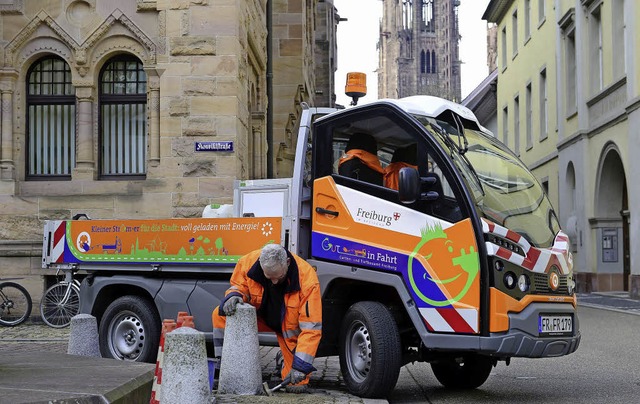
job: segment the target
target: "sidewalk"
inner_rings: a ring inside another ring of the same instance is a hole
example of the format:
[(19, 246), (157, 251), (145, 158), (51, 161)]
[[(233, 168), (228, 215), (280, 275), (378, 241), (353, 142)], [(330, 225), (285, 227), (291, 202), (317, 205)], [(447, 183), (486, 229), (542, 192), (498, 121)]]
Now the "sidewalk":
[(595, 292), (593, 293), (577, 293), (579, 307), (580, 306), (589, 307), (620, 312), (631, 314), (640, 315), (640, 300), (631, 299), (628, 292)]

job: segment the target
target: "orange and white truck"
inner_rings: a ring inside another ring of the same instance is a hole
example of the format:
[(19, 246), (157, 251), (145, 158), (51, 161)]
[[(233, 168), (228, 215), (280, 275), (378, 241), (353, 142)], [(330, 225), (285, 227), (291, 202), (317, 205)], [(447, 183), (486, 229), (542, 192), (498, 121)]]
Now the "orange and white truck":
[[(98, 318), (102, 356), (135, 361), (155, 361), (162, 318), (174, 318), (179, 310), (194, 314), (196, 329), (211, 335), (211, 312), (223, 297), (236, 261), (244, 254), (268, 243), (279, 243), (307, 260), (317, 271), (323, 296), (323, 334), (317, 357), (338, 355), (344, 380), (350, 392), (363, 397), (383, 397), (395, 388), (401, 366), (414, 361), (429, 362), (438, 381), (449, 388), (476, 388), (484, 383), (497, 362), (520, 358), (558, 357), (576, 351), (580, 337), (570, 244), (541, 185), (521, 161), (483, 127), (466, 107), (434, 97), (418, 96), (395, 100), (381, 100), (342, 110), (304, 107), (299, 126), (293, 178), (236, 181), (232, 217), (214, 218), (135, 220), (49, 220), (44, 226), (43, 267), (86, 272), (81, 289), (81, 310)], [(382, 177), (396, 161), (396, 151), (411, 146), (413, 161), (400, 170), (396, 190), (363, 174), (372, 167)], [(365, 134), (374, 140), (375, 161), (345, 171), (341, 162), (357, 155), (350, 139)], [(274, 335), (264, 334), (260, 342), (275, 345)]]

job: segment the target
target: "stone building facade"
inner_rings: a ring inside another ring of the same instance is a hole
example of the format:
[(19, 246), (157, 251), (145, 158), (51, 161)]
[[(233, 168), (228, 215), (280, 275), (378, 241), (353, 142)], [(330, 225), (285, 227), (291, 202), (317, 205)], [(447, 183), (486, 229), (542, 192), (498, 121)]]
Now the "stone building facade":
[[(206, 204), (232, 202), (234, 180), (287, 175), (286, 158), (291, 149), (301, 101), (314, 105), (315, 93), (332, 94), (332, 64), (316, 69), (313, 56), (316, 49), (314, 25), (317, 13), (322, 13), (325, 30), (322, 45), (326, 52), (335, 52), (335, 12), (331, 1), (321, 5), (317, 0), (245, 0), (58, 0), (36, 1), (0, 1), (0, 98), (2, 103), (0, 145), (0, 277), (19, 275), (37, 302), (43, 289), (43, 271), (40, 266), (43, 220), (68, 219), (79, 213), (100, 219), (129, 218), (199, 217)], [(268, 31), (273, 45), (272, 100), (268, 103)], [(273, 129), (273, 144), (268, 146), (266, 133), (270, 123)], [(272, 26), (268, 26), (267, 5), (272, 7)], [(268, 104), (272, 106), (272, 122), (269, 122)], [(269, 173), (269, 156), (275, 169)]]
[(461, 102), (461, 74), (459, 53), (458, 7), (460, 0), (383, 0), (383, 12), (380, 27), (379, 49), (378, 94), (379, 98), (400, 98), (417, 94), (437, 96), (457, 102)]

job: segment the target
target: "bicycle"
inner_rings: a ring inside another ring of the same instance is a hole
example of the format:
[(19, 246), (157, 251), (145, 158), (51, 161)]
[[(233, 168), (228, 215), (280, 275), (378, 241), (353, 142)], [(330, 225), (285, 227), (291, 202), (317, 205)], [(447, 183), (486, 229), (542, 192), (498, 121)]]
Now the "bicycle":
[[(52, 328), (63, 328), (69, 325), (72, 317), (78, 314), (80, 306), (80, 299), (79, 294), (80, 286), (80, 282), (73, 277), (73, 271), (69, 271), (65, 273), (65, 278), (50, 286), (43, 294), (40, 305), (40, 312), (43, 322)], [(60, 268), (56, 273), (57, 278), (59, 276)]]
[(0, 282), (0, 325), (11, 327), (16, 326), (26, 321), (30, 316), (32, 309), (32, 299), (26, 288), (17, 283), (7, 281), (21, 279), (19, 278), (10, 278)]

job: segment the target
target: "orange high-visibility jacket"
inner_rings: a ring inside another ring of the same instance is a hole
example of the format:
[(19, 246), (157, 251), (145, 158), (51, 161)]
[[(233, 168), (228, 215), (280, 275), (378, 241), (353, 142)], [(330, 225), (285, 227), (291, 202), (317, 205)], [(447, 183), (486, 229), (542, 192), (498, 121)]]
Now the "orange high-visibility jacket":
[(383, 169), (377, 156), (367, 151), (359, 149), (351, 149), (342, 156), (339, 161), (338, 166), (342, 165), (345, 162), (355, 158), (360, 159), (366, 166), (379, 173), (384, 175), (384, 169)]
[[(285, 289), (284, 306), (281, 311), (282, 336), (285, 340), (287, 348), (294, 354), (293, 368), (306, 374), (314, 370), (312, 364), (321, 338), (322, 326), (322, 314), (320, 286), (315, 270), (303, 259), (287, 251), (290, 262), (286, 279), (287, 285)], [(256, 250), (240, 258), (230, 280), (231, 286), (225, 293), (225, 298), (220, 307), (232, 296), (241, 296), (244, 302), (251, 304), (259, 310), (262, 303), (264, 287), (270, 280), (265, 277), (259, 262), (261, 250)]]
[(392, 162), (385, 168), (384, 173), (384, 186), (391, 189), (398, 190), (398, 181), (400, 169), (406, 167), (417, 169), (417, 166), (404, 162)]

